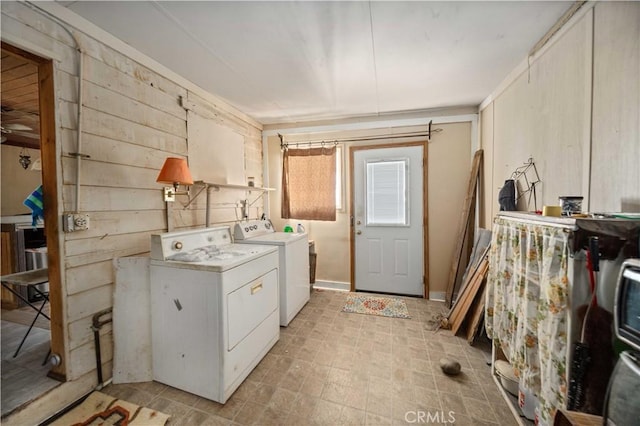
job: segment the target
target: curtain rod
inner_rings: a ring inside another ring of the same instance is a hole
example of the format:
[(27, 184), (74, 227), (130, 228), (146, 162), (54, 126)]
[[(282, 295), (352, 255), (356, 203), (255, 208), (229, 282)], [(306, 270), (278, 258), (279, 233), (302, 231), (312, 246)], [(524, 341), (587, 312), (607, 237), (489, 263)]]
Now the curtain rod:
[(289, 147), (289, 144), (298, 146), (299, 145), (328, 144), (349, 143), (353, 142), (381, 140), (385, 139), (396, 138), (419, 137), (425, 137), (430, 141), (432, 134), (442, 132), (441, 128), (432, 129), (432, 120), (428, 124), (428, 131), (414, 132), (366, 137), (328, 139), (304, 141), (302, 142), (285, 142), (282, 134), (278, 133), (280, 140), (280, 145), (281, 149), (285, 149)]

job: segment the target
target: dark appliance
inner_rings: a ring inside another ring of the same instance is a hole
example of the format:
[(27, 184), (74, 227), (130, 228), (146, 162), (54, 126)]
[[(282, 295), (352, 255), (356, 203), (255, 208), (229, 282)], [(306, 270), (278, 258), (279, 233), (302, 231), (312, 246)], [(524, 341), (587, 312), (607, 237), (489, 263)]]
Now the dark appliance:
[(605, 426), (636, 426), (640, 417), (640, 259), (628, 259), (622, 265), (617, 284), (615, 297), (614, 312), (614, 328), (616, 336), (622, 341), (630, 345), (632, 349), (622, 352), (610, 379), (605, 400), (603, 417)]

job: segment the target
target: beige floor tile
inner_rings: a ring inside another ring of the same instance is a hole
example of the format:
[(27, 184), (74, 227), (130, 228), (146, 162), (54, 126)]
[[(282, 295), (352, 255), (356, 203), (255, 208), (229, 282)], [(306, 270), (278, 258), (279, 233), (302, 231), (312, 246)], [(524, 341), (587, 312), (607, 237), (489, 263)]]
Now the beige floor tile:
[(290, 412), (294, 414), (298, 417), (302, 417), (306, 419), (310, 418), (314, 411), (320, 399), (309, 395), (301, 394), (297, 394), (295, 398), (291, 403)]
[(335, 351), (328, 349), (320, 349), (315, 355), (312, 362), (325, 366), (331, 366), (336, 355)]
[(326, 379), (331, 369), (331, 366), (323, 365), (315, 362), (311, 362), (308, 368), (308, 377), (320, 379)]
[(392, 398), (387, 395), (379, 396), (371, 393), (367, 395), (366, 412), (382, 417), (391, 419), (393, 411), (392, 410)]
[[(393, 370), (392, 376), (392, 380), (395, 382), (403, 382), (403, 383), (412, 381), (411, 380), (411, 372), (412, 371), (407, 368), (398, 367), (394, 367)], [(405, 366), (409, 368), (409, 365)]]
[(344, 426), (350, 426), (365, 425), (365, 411), (349, 407), (344, 407), (342, 410), (341, 416), (338, 422), (339, 425)]
[(343, 407), (344, 408), (341, 404), (333, 403), (328, 401), (320, 400), (317, 404), (311, 416), (310, 415), (311, 424), (318, 425), (338, 425), (341, 415)]
[(192, 407), (186, 405), (179, 402), (161, 397), (157, 397), (150, 402), (146, 407), (170, 415), (172, 419), (180, 418), (190, 411)]
[(278, 409), (271, 406), (267, 406), (262, 413), (261, 417), (258, 420), (254, 421), (254, 424), (262, 426), (279, 426), (284, 424), (289, 414), (289, 410)]
[(500, 404), (493, 404), (489, 403), (494, 411), (495, 416), (498, 424), (507, 426), (518, 425), (518, 423), (515, 419), (509, 407), (502, 403)]
[(365, 416), (365, 424), (368, 426), (380, 426), (391, 425), (392, 423), (391, 419), (389, 417), (385, 417), (374, 414), (370, 412), (367, 412)]
[(445, 409), (442, 405), (437, 391), (419, 387), (414, 387), (414, 394), (411, 400), (415, 402), (428, 407), (434, 408)]
[(278, 386), (278, 385), (283, 378), (285, 373), (281, 371), (274, 367), (274, 368), (268, 370), (264, 376), (261, 381), (262, 383), (271, 385), (275, 387)]
[(369, 383), (368, 389), (368, 393), (375, 396), (382, 397), (388, 396), (392, 395), (394, 381), (390, 380), (386, 380), (378, 379), (372, 377)]
[(343, 403), (346, 397), (348, 390), (348, 386), (339, 383), (327, 382), (325, 385), (321, 394), (321, 399), (327, 401), (333, 402), (341, 404)]
[(466, 397), (482, 400), (483, 402), (487, 402), (485, 395), (482, 388), (479, 384), (470, 382), (472, 383), (466, 383), (460, 384), (459, 388), (459, 392), (461, 396)]
[(255, 393), (251, 401), (257, 404), (266, 405), (268, 404), (276, 389), (276, 387), (265, 383), (260, 383), (256, 389)]
[(156, 396), (166, 389), (167, 385), (158, 382), (152, 381), (147, 382), (132, 383), (131, 386), (143, 391), (151, 394)]
[[(323, 291), (313, 293), (309, 302), (288, 327), (281, 327), (280, 339), (224, 405), (154, 382), (125, 385), (111, 385), (105, 388), (105, 393), (170, 414), (170, 425), (328, 425), (334, 426), (353, 425), (427, 424), (426, 420), (444, 419), (450, 415), (455, 416), (455, 425), (510, 425), (517, 424), (493, 380), (486, 362), (490, 357), (490, 341), (479, 339), (472, 348), (464, 338), (453, 336), (449, 330), (437, 330), (437, 317), (446, 311), (441, 303), (411, 298), (405, 298), (412, 319), (389, 318), (340, 312), (348, 293)], [(462, 374), (453, 377), (445, 375), (439, 367), (440, 358), (455, 358), (462, 365)]]
[(345, 406), (357, 409), (364, 410), (366, 409), (367, 398), (367, 394), (366, 387), (363, 388), (359, 387), (349, 387), (344, 398), (342, 402)]
[(293, 412), (291, 412), (287, 418), (285, 420), (283, 425), (286, 426), (296, 426), (309, 425), (311, 422), (310, 418), (305, 416), (302, 416)]
[(231, 420), (238, 414), (245, 402), (236, 397), (235, 393), (224, 405), (217, 402), (201, 398), (194, 404), (194, 408), (207, 413)]
[(120, 384), (118, 385), (111, 385), (104, 388), (102, 392), (112, 396), (138, 405), (145, 406), (151, 401), (164, 391), (164, 390), (157, 393), (151, 393), (127, 384)]
[(256, 394), (257, 390), (261, 383), (261, 382), (253, 380), (250, 375), (238, 388), (232, 396), (232, 397), (237, 399), (246, 401), (248, 400), (252, 400)]
[(472, 418), (483, 421), (492, 422), (497, 422), (497, 420), (493, 410), (489, 404), (485, 401), (478, 400), (470, 397), (463, 397), (463, 402), (467, 411), (468, 415)]
[(191, 410), (181, 417), (175, 420), (174, 424), (182, 426), (225, 426), (230, 424), (230, 420), (203, 412), (195, 409), (191, 409)]
[(350, 383), (350, 377), (349, 370), (341, 368), (334, 367), (329, 370), (328, 375), (326, 379), (328, 383), (333, 383), (344, 386), (348, 386)]
[(296, 374), (290, 370), (284, 375), (279, 383), (279, 387), (294, 392), (298, 392), (301, 388), (305, 379), (308, 375), (308, 371), (301, 374)]
[(460, 395), (453, 394), (444, 392), (439, 392), (438, 396), (440, 400), (440, 404), (444, 412), (448, 413), (453, 412), (455, 416), (460, 415), (465, 415), (467, 414), (463, 399)]
[(429, 389), (434, 389), (436, 388), (434, 376), (432, 374), (423, 372), (415, 371), (411, 371), (410, 380), (412, 385), (421, 387)]
[(399, 422), (402, 424), (415, 422), (416, 423), (422, 418), (426, 418), (427, 414), (433, 417), (437, 416), (441, 416), (441, 411), (439, 407), (430, 407), (426, 405), (414, 402), (401, 398), (394, 398), (393, 403), (392, 419), (394, 423)]
[(248, 400), (241, 409), (234, 419), (234, 422), (244, 425), (258, 424), (262, 417), (262, 415), (266, 408), (266, 406), (249, 401)]
[(321, 379), (313, 377), (308, 377), (303, 383), (301, 388), (299, 392), (306, 395), (314, 397), (318, 397), (322, 394), (323, 388), (325, 385), (325, 379)]
[(285, 412), (288, 414), (290, 410), (292, 402), (296, 399), (298, 393), (282, 388), (276, 388), (276, 389), (266, 407), (270, 408), (276, 412)]

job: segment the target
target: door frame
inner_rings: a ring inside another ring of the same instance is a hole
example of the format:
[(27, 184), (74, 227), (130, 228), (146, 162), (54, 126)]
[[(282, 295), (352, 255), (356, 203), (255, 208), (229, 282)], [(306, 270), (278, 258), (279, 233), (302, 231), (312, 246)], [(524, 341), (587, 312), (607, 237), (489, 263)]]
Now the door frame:
[(349, 156), (350, 202), (349, 206), (350, 220), (350, 291), (355, 293), (355, 230), (354, 217), (355, 195), (354, 162), (354, 155), (356, 151), (376, 149), (395, 148), (418, 146), (423, 147), (423, 216), (422, 220), (423, 232), (423, 298), (428, 298), (429, 293), (428, 242), (428, 172), (427, 168), (428, 160), (428, 141), (419, 141), (415, 142), (387, 143), (369, 145), (361, 145), (349, 147)]
[(65, 350), (64, 345), (63, 306), (61, 272), (60, 230), (58, 216), (58, 177), (55, 108), (54, 69), (53, 61), (30, 53), (3, 41), (0, 47), (7, 52), (21, 58), (37, 66), (38, 70), (38, 81), (40, 125), (40, 152), (42, 164), (42, 177), (45, 232), (47, 243), (50, 312), (51, 354), (60, 354), (60, 363), (51, 369), (48, 376), (57, 380), (66, 381)]

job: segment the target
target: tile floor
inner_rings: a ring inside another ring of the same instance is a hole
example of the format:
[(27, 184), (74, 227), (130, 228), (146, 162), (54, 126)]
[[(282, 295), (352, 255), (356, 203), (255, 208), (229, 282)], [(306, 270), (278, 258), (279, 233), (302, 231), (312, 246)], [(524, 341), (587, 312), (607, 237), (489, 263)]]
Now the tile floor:
[[(390, 318), (341, 312), (347, 293), (342, 292), (315, 290), (309, 302), (287, 328), (282, 328), (279, 341), (224, 405), (154, 382), (105, 386), (103, 392), (171, 415), (169, 425), (367, 425), (426, 424), (430, 414), (433, 425), (436, 416), (456, 425), (510, 425), (517, 424), (490, 375), (488, 342), (482, 342), (472, 347), (462, 337), (453, 337), (449, 331), (434, 332), (433, 319), (436, 314), (444, 312), (443, 304), (419, 299), (405, 298), (412, 319)], [(439, 359), (452, 356), (462, 364), (462, 373), (455, 377), (444, 376), (439, 367)], [(421, 423), (416, 416), (421, 412), (423, 416)]]

